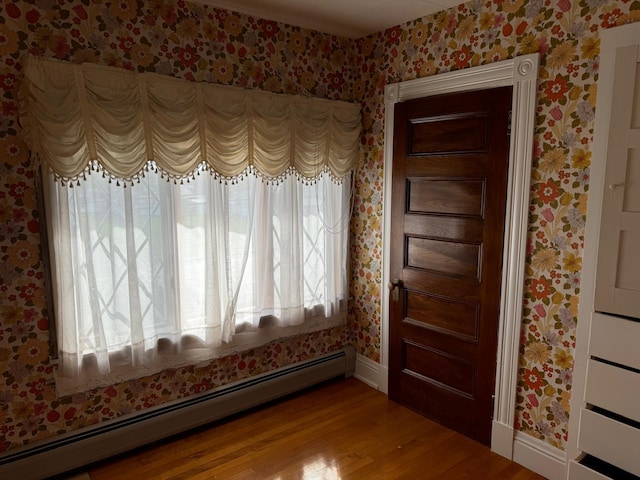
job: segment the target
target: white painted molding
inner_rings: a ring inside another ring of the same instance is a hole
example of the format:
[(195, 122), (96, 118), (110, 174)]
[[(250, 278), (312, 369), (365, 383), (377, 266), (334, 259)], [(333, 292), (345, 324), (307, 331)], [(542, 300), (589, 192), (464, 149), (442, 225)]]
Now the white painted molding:
[(380, 373), (379, 377), (380, 381), (379, 386), (379, 391), (380, 391), (385, 394), (388, 395), (388, 367), (382, 366), (381, 364), (380, 369)]
[(499, 432), (492, 436), (492, 449), (495, 440), (497, 449), (511, 459), (505, 444), (511, 440), (499, 436), (513, 434), (518, 363), (518, 350), (522, 313), (523, 288), (533, 143), (538, 65), (538, 53), (486, 65), (388, 85), (385, 90), (384, 196), (383, 201), (383, 265), (382, 278), (381, 367), (388, 369), (389, 341), (389, 293), (387, 286), (389, 279), (389, 252), (391, 197), (391, 178), (393, 154), (394, 108), (396, 102), (440, 94), (508, 86), (513, 86), (512, 115), (512, 128), (506, 222), (505, 229), (502, 292), (496, 377), (496, 400), (494, 412), (494, 425), (501, 424)]
[(394, 111), (395, 105), (399, 100), (400, 83), (386, 85), (385, 90), (385, 134), (383, 177), (384, 186), (383, 193), (383, 237), (382, 244), (383, 260), (381, 292), (382, 301), (381, 310), (381, 350), (380, 355), (381, 365), (388, 368), (389, 362), (389, 291), (388, 287), (390, 276), (390, 258), (389, 239), (391, 227), (391, 217), (390, 213), (391, 205), (392, 182), (386, 180), (391, 178), (393, 154), (394, 122)]
[(566, 454), (561, 450), (552, 446), (545, 442), (530, 436), (521, 432), (516, 432), (514, 443), (513, 461), (542, 476), (549, 480), (565, 480), (565, 474)]
[(515, 401), (517, 382), (519, 346), (522, 318), (524, 277), (530, 197), (530, 187), (536, 103), (538, 55), (515, 58), (513, 69), (512, 135), (510, 149), (509, 177), (505, 224), (502, 290), (497, 359), (494, 420), (513, 428), (515, 415)]
[(496, 453), (506, 458), (511, 459), (513, 458), (513, 449), (515, 432), (513, 426), (503, 424), (494, 420), (492, 423), (491, 440), (491, 450)]
[[(591, 325), (591, 319), (594, 308), (595, 282), (600, 232), (608, 142), (608, 133), (611, 114), (611, 103), (613, 95), (613, 77), (616, 49), (640, 43), (640, 22), (601, 31), (600, 62), (593, 145), (585, 230), (585, 242), (580, 287), (580, 296), (576, 337), (576, 348), (574, 354), (574, 366), (572, 392), (570, 403), (571, 412), (578, 412), (587, 404), (584, 400), (588, 359), (588, 348)], [(569, 421), (569, 431), (567, 447), (567, 458), (571, 461), (580, 457), (581, 451), (578, 447), (580, 415), (572, 414)]]
[(365, 383), (376, 390), (381, 390), (381, 365), (378, 363), (360, 354), (356, 354), (355, 369), (354, 377), (359, 380)]

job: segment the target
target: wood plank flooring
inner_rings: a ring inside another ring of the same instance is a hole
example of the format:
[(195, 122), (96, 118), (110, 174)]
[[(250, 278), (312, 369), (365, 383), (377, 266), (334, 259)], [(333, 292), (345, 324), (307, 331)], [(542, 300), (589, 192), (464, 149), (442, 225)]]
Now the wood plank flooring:
[(387, 397), (354, 378), (345, 380), (337, 380), (232, 418), (144, 448), (91, 467), (88, 472), (91, 480), (136, 479), (196, 480), (223, 479), (323, 480), (378, 479), (504, 479), (531, 480), (544, 478), (491, 452), (487, 447), (441, 426), (399, 405), (389, 401)]

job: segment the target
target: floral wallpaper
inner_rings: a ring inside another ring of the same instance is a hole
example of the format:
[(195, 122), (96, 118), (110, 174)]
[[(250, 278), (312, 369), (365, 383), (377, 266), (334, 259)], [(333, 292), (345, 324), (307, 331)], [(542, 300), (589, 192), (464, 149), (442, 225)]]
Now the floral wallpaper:
[(242, 378), (335, 350), (351, 343), (350, 329), (341, 327), (281, 341), (214, 361), (207, 366), (181, 368), (145, 378), (66, 397), (57, 397), (48, 349), (49, 326), (45, 296), (45, 278), (40, 252), (40, 221), (37, 210), (34, 167), (27, 148), (21, 139), (18, 112), (18, 92), (21, 82), (21, 63), (26, 53), (75, 62), (93, 62), (140, 71), (150, 71), (191, 80), (346, 100), (350, 99), (354, 60), (348, 56), (350, 44), (347, 40), (194, 4), (172, 0), (121, 0), (117, 1), (75, 0), (19, 0), (0, 4), (0, 241), (0, 452), (25, 444), (209, 389)]
[[(639, 0), (478, 0), (353, 41), (179, 0), (21, 0), (0, 3), (0, 332), (0, 452), (207, 389), (354, 343), (358, 352), (377, 362), (380, 357), (380, 301), (384, 124), (384, 85), (535, 52), (541, 52), (522, 332), (516, 428), (562, 449), (567, 438), (574, 347), (598, 69), (599, 30), (640, 19)], [(87, 61), (201, 81), (362, 102), (364, 163), (357, 173), (352, 230), (352, 294), (349, 326), (278, 342), (211, 362), (208, 366), (188, 367), (67, 397), (56, 396), (47, 341), (49, 333), (33, 167), (27, 147), (20, 139), (17, 96), (21, 80), (21, 60), (26, 52), (76, 62)]]
[(354, 97), (362, 102), (365, 129), (366, 161), (359, 178), (357, 205), (353, 221), (354, 251), (354, 292), (365, 297), (354, 301), (359, 309), (355, 325), (357, 350), (372, 358), (379, 358), (379, 293), (375, 287), (380, 281), (381, 206), (384, 136), (384, 85), (497, 61), (539, 51), (540, 58), (528, 240), (516, 412), (516, 428), (563, 450), (567, 438), (584, 235), (599, 61), (599, 32), (603, 29), (640, 20), (640, 2), (625, 0), (474, 0), (454, 8), (398, 26), (357, 41), (358, 61), (362, 74), (353, 85)]

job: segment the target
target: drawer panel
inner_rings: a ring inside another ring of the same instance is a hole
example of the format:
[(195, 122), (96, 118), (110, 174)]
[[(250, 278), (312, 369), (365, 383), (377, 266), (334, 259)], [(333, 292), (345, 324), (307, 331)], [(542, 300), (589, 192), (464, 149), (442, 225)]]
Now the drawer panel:
[(570, 461), (569, 464), (568, 476), (568, 480), (612, 480), (611, 478), (593, 470), (588, 467), (581, 464), (575, 461)]
[(633, 321), (618, 317), (599, 313), (593, 313), (592, 318), (591, 330), (589, 348), (589, 354), (594, 356), (637, 369), (640, 369), (640, 322)]
[(633, 372), (591, 359), (588, 364), (585, 400), (589, 403), (636, 421), (640, 421), (640, 378), (640, 373)]
[(581, 422), (579, 443), (578, 447), (582, 451), (631, 473), (635, 475), (640, 475), (640, 430), (636, 428), (606, 417), (590, 410), (581, 409)]

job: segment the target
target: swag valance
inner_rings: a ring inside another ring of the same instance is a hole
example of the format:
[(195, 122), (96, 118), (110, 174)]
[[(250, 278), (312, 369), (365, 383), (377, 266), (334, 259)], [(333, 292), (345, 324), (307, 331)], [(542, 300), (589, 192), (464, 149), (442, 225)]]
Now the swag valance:
[(327, 171), (340, 180), (356, 165), (359, 157), (360, 111), (358, 106), (350, 103), (187, 81), (151, 73), (136, 73), (121, 69), (85, 63), (75, 64), (28, 56), (24, 66), (24, 82), (21, 93), (22, 122), (26, 138), (33, 152), (63, 180), (72, 180), (82, 176), (95, 162), (113, 177), (129, 180), (140, 174), (150, 162), (164, 173), (175, 178), (188, 177), (204, 165), (219, 177), (233, 179), (251, 168), (264, 178), (275, 179), (292, 172), (310, 180)]

